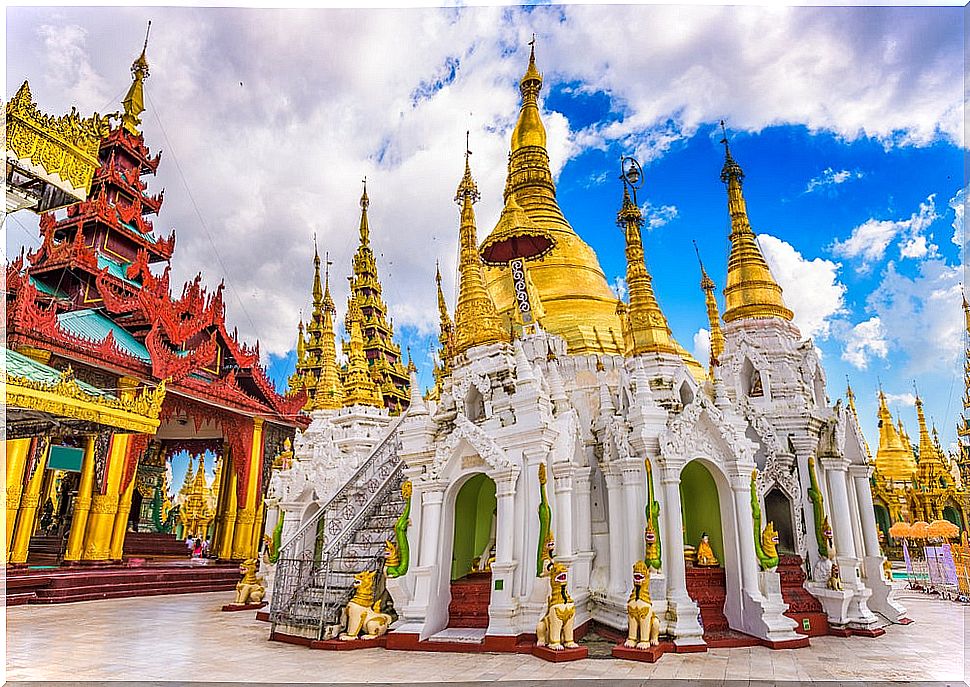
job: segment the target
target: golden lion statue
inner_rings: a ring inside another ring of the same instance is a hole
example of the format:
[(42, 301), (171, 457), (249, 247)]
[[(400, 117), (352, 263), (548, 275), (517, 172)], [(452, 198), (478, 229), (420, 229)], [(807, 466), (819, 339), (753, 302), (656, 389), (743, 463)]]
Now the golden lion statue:
[(652, 607), (652, 602), (649, 591), (649, 568), (642, 560), (638, 560), (633, 567), (633, 589), (630, 595), (627, 605), (628, 622), (629, 626), (628, 637), (623, 645), (630, 648), (645, 649), (659, 644), (660, 622)]
[(558, 651), (567, 648), (578, 648), (578, 644), (574, 640), (574, 626), (575, 606), (567, 590), (567, 568), (564, 564), (552, 561), (549, 567), (549, 572), (551, 591), (548, 601), (547, 612), (540, 620), (537, 626), (537, 646), (544, 647)]
[(391, 616), (380, 611), (381, 601), (374, 601), (374, 584), (376, 575), (376, 571), (364, 571), (355, 575), (354, 584), (354, 595), (346, 607), (344, 613), (346, 617), (346, 631), (339, 635), (339, 639), (343, 640), (366, 639), (374, 639), (386, 633), (392, 620)]
[(239, 570), (242, 575), (242, 579), (236, 584), (236, 598), (233, 604), (240, 605), (257, 604), (261, 603), (265, 593), (265, 579), (261, 576), (257, 575), (258, 563), (258, 559), (252, 558), (244, 561), (239, 565)]

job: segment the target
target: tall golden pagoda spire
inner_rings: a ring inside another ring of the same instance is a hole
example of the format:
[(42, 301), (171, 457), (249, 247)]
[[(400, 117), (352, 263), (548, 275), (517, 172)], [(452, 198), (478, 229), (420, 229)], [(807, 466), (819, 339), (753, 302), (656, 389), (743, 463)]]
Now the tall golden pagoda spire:
[(701, 272), (700, 286), (705, 294), (705, 301), (710, 327), (710, 350), (709, 373), (713, 378), (714, 367), (720, 364), (720, 359), (724, 351), (725, 339), (720, 324), (720, 316), (715, 294), (715, 283), (706, 272), (695, 241), (693, 242)]
[[(365, 179), (360, 200), (359, 245), (352, 261), (353, 273), (350, 279), (350, 293), (348, 299), (348, 318), (346, 324), (349, 333), (350, 327), (349, 317), (351, 301), (357, 302), (361, 315), (360, 324), (366, 362), (371, 376), (381, 391), (386, 406), (393, 413), (402, 411), (409, 403), (409, 377), (402, 359), (400, 346), (393, 339), (393, 323), (387, 318), (387, 307), (381, 296), (382, 289), (378, 273), (376, 259), (370, 244), (370, 232), (368, 212), (370, 202)], [(349, 353), (346, 342), (344, 346), (345, 353)]]
[(444, 296), (441, 284), (442, 280), (439, 266), (436, 261), (436, 275), (437, 297), (439, 313), (439, 342), (440, 346), (438, 360), (433, 371), (435, 385), (429, 397), (435, 400), (439, 399), (445, 378), (451, 373), (455, 339), (454, 325), (451, 319)]
[(347, 319), (349, 340), (347, 345), (348, 357), (348, 365), (344, 379), (344, 395), (343, 402), (345, 406), (359, 405), (383, 407), (384, 404), (380, 389), (371, 377), (364, 349), (362, 332), (360, 324), (363, 316), (359, 305), (355, 299), (351, 299)]
[(731, 156), (726, 131), (724, 131), (725, 161), (721, 174), (721, 180), (727, 187), (729, 212), (732, 226), (730, 237), (731, 243), (725, 292), (726, 307), (723, 319), (728, 322), (743, 318), (760, 318), (777, 317), (790, 322), (793, 318), (793, 312), (786, 307), (782, 298), (782, 289), (775, 281), (759, 247), (749, 221), (742, 189), (744, 174), (740, 166)]
[(133, 81), (123, 101), (124, 112), (122, 116), (122, 125), (130, 134), (140, 135), (138, 128), (141, 123), (140, 114), (145, 111), (144, 100), (144, 81), (149, 75), (149, 68), (146, 57), (148, 40), (151, 24), (149, 20), (142, 52), (132, 65), (131, 70)]
[(917, 393), (915, 402), (919, 429), (919, 449), (918, 478), (920, 483), (925, 486), (939, 487), (941, 479), (948, 484), (952, 481), (952, 477), (947, 469), (946, 465), (932, 438), (928, 429), (924, 413), (922, 400)]
[(888, 406), (884, 392), (880, 388), (878, 413), (879, 443), (875, 460), (876, 469), (882, 477), (891, 481), (904, 482), (912, 480), (916, 470), (916, 463), (911, 449), (908, 443), (898, 430)]
[(846, 390), (847, 405), (854, 421), (863, 445), (868, 460), (871, 460), (871, 451), (867, 440), (862, 432), (858, 414), (855, 403), (855, 394), (849, 382), (848, 376), (846, 376), (847, 385)]
[(504, 341), (508, 338), (489, 293), (485, 290), (484, 277), (484, 267), (478, 249), (476, 224), (473, 206), (480, 196), (470, 168), (470, 151), (466, 146), (464, 175), (456, 191), (455, 201), (462, 208), (459, 233), (459, 288), (455, 314), (455, 337), (454, 348), (455, 354), (460, 354), (475, 346)]
[(334, 326), (334, 319), (336, 311), (329, 287), (329, 261), (328, 259), (325, 274), (325, 282), (321, 305), (323, 316), (323, 321), (320, 336), (319, 372), (313, 396), (313, 409), (326, 410), (333, 410), (341, 407), (343, 399), (343, 388), (340, 381), (336, 358), (336, 350)]
[[(556, 200), (556, 191), (546, 146), (546, 133), (541, 119), (538, 99), (542, 86), (542, 77), (536, 65), (535, 44), (533, 39), (527, 69), (520, 81), (521, 107), (510, 141), (510, 153), (504, 197), (506, 207), (511, 195), (533, 223), (553, 236), (556, 247), (541, 259), (529, 264), (528, 275), (537, 294), (533, 306), (539, 303), (544, 311), (542, 328), (566, 339), (568, 350), (573, 353), (623, 353), (607, 336), (598, 342), (593, 332), (594, 327), (603, 332), (622, 329), (616, 311), (617, 299), (611, 290), (594, 252), (576, 233), (564, 216)], [(485, 284), (507, 329), (516, 316), (516, 304), (510, 269), (506, 265), (485, 268)]]
[(668, 353), (675, 356), (679, 354), (672, 340), (670, 328), (654, 294), (651, 278), (646, 268), (645, 257), (640, 230), (643, 220), (640, 210), (632, 200), (624, 184), (624, 194), (621, 208), (617, 216), (617, 224), (624, 230), (626, 247), (626, 275), (629, 297), (624, 334), (624, 341), (627, 355), (638, 355), (648, 353)]

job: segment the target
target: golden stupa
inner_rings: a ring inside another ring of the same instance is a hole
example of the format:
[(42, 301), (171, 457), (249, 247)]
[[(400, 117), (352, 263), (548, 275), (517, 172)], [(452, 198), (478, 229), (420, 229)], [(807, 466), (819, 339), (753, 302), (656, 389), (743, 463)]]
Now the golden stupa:
[[(610, 288), (594, 252), (574, 231), (558, 206), (546, 145), (546, 133), (540, 117), (538, 95), (542, 85), (542, 78), (536, 67), (533, 47), (528, 68), (520, 83), (522, 102), (518, 120), (512, 135), (508, 177), (505, 193), (506, 206), (510, 193), (532, 221), (553, 236), (556, 246), (541, 259), (528, 263), (529, 275), (538, 293), (544, 311), (543, 328), (565, 338), (570, 353), (599, 353), (622, 354), (623, 331), (617, 312), (617, 298)], [(514, 315), (513, 287), (508, 267), (485, 267), (486, 287), (506, 325)]]
[[(527, 69), (520, 82), (521, 108), (511, 139), (511, 150), (504, 200), (508, 209), (510, 194), (534, 224), (550, 233), (555, 245), (540, 259), (528, 262), (528, 274), (541, 302), (543, 329), (565, 338), (570, 354), (625, 354), (623, 326), (617, 310), (623, 307), (612, 290), (592, 248), (581, 239), (564, 216), (558, 204), (546, 146), (546, 133), (539, 113), (538, 96), (542, 86), (542, 77), (536, 66), (534, 45)], [(508, 267), (485, 266), (486, 288), (507, 328), (515, 313), (512, 281)], [(671, 339), (674, 348), (696, 378), (702, 379), (705, 373), (703, 368), (679, 343)], [(496, 240), (496, 233), (508, 229), (502, 219), (481, 245), (488, 246)]]

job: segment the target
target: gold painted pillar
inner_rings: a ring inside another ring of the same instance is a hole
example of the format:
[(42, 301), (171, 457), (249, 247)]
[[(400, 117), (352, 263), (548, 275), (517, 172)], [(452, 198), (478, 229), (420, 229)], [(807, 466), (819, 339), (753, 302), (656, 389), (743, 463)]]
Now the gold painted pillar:
[(111, 536), (109, 558), (113, 561), (121, 561), (123, 557), (123, 548), (125, 536), (127, 531), (132, 498), (137, 480), (136, 475), (132, 475), (132, 477), (121, 496), (114, 521)]
[(216, 553), (218, 558), (226, 560), (232, 558), (232, 546), (236, 513), (236, 505), (237, 501), (236, 492), (237, 475), (228, 456), (222, 472), (226, 474), (225, 491), (220, 497), (224, 511), (219, 531), (217, 532), (218, 542)]
[(94, 482), (94, 467), (97, 435), (93, 435), (86, 438), (78, 493), (74, 502), (73, 517), (66, 550), (63, 558), (63, 562), (76, 562), (80, 560), (83, 551), (88, 515), (91, 507)]
[(120, 487), (130, 434), (114, 434), (111, 440), (111, 445), (105, 468), (105, 494), (94, 493), (87, 521), (85, 539), (81, 559), (85, 561), (105, 561), (109, 558), (113, 531), (120, 497)]
[(252, 547), (253, 530), (259, 497), (259, 479), (262, 467), (263, 444), (262, 439), (264, 419), (256, 417), (253, 422), (252, 448), (248, 468), (248, 478), (246, 492), (244, 500), (237, 508), (232, 543), (232, 559), (241, 560), (256, 557)]
[(38, 438), (34, 440), (46, 444), (39, 449), (40, 453), (37, 459), (38, 463), (21, 498), (19, 513), (13, 535), (12, 545), (9, 551), (9, 564), (26, 564), (30, 540), (35, 528), (35, 519), (49, 451), (47, 443), (44, 439)]
[(24, 439), (11, 440), (5, 441), (6, 457), (6, 550), (9, 556), (15, 526), (23, 492), (23, 480), (26, 463), (32, 441), (29, 437)]
[(251, 549), (252, 557), (257, 557), (258, 555), (264, 530), (264, 502), (259, 498), (260, 502), (256, 511), (252, 535)]

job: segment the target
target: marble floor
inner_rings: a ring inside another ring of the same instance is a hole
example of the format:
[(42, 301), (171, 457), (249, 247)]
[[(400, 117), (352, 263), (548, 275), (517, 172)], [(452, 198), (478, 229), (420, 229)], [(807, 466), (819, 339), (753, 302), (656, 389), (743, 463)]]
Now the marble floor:
[(529, 655), (401, 652), (373, 649), (345, 652), (317, 651), (267, 640), (269, 627), (249, 612), (223, 613), (218, 609), (232, 594), (209, 593), (84, 602), (47, 606), (18, 606), (6, 610), (6, 678), (11, 681), (40, 680), (194, 680), (240, 682), (436, 682), (619, 678), (643, 679), (792, 680), (854, 681), (898, 680), (963, 682), (970, 673), (970, 608), (901, 589), (898, 595), (915, 624), (890, 627), (882, 638), (815, 638), (808, 649), (770, 650), (766, 648), (718, 649), (699, 654), (666, 654), (655, 665), (610, 659), (551, 664)]

